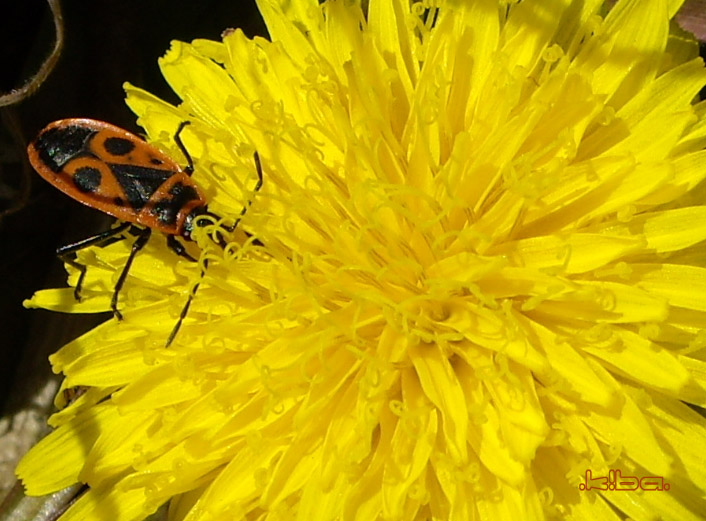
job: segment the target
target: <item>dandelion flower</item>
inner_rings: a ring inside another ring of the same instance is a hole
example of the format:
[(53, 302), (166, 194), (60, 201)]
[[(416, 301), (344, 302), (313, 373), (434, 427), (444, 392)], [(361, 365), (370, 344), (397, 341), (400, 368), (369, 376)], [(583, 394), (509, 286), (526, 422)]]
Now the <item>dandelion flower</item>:
[[(50, 360), (69, 388), (81, 385), (89, 390), (51, 419), (56, 429), (27, 455), (17, 470), (30, 494), (43, 494), (80, 481), (90, 486), (61, 520), (139, 520), (169, 501), (170, 520), (382, 520), (635, 519), (698, 520), (706, 511), (706, 422), (698, 410), (706, 404), (706, 198), (706, 104), (693, 101), (706, 79), (693, 39), (669, 25), (679, 0), (620, 0), (610, 10), (597, 1), (492, 0), (410, 3), (403, 0), (257, 0), (272, 41), (229, 30), (222, 41), (175, 42), (160, 62), (163, 75), (184, 102), (174, 107), (129, 84), (127, 101), (152, 142), (181, 158), (172, 136), (180, 121), (192, 121), (182, 135), (214, 212), (232, 221), (252, 202), (225, 250), (208, 240), (218, 221), (202, 229), (190, 251), (210, 263), (201, 281), (199, 267), (176, 257), (155, 239), (136, 260), (120, 299), (125, 320), (107, 322), (64, 347)], [(28, 305), (74, 312), (105, 311), (130, 247), (124, 241), (80, 254), (89, 271), (81, 304), (73, 301), (70, 289), (39, 291)], [(662, 480), (662, 490), (600, 489), (585, 478), (616, 475)], [(187, 296), (199, 280), (201, 285), (179, 334), (168, 349), (163, 345)], [(256, 195), (253, 151), (261, 156), (266, 182)]]

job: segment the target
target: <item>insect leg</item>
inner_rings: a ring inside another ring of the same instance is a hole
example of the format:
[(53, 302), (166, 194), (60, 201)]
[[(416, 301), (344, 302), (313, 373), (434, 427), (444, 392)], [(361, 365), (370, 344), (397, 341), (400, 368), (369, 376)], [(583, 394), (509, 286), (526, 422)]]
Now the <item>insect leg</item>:
[(183, 244), (178, 241), (174, 235), (167, 235), (167, 243), (168, 247), (178, 255), (187, 259), (193, 262), (197, 262), (197, 259), (193, 258), (186, 250)]
[(56, 255), (64, 262), (79, 270), (80, 274), (74, 291), (74, 295), (77, 301), (81, 300), (80, 294), (82, 286), (86, 273), (86, 266), (77, 262), (72, 256), (78, 251), (94, 245), (100, 244), (121, 233), (131, 226), (130, 223), (122, 223), (118, 226), (74, 243), (63, 246), (56, 250)]
[(196, 293), (205, 274), (205, 271), (208, 265), (208, 259), (204, 259), (199, 281), (194, 286), (190, 293), (186, 302), (181, 312), (177, 322), (171, 332), (164, 347), (169, 347), (179, 330), (184, 319), (188, 313), (191, 303)]
[(133, 244), (126, 263), (121, 273), (115, 286), (113, 295), (111, 301), (111, 309), (114, 315), (118, 320), (122, 320), (122, 315), (117, 308), (118, 295), (124, 283), (135, 256), (146, 244), (151, 234), (151, 228), (145, 228), (140, 230), (137, 238)]
[(184, 170), (190, 177), (194, 170), (194, 166), (192, 158), (188, 152), (181, 139), (180, 136), (181, 133), (186, 126), (190, 124), (190, 121), (182, 121), (179, 126), (175, 134), (174, 139), (177, 145), (184, 155), (188, 163)]

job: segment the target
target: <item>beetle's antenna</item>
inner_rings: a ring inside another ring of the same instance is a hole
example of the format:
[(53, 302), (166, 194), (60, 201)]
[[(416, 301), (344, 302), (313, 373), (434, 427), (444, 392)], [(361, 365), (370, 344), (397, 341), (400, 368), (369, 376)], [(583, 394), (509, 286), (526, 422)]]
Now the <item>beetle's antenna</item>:
[[(253, 191), (253, 196), (259, 192), (263, 184), (263, 175), (261, 163), (258, 152), (254, 151), (253, 158), (255, 163), (258, 180)], [(235, 221), (233, 225), (224, 228), (229, 232), (232, 232), (236, 229), (242, 218), (248, 210), (252, 204), (252, 197), (246, 203), (242, 209), (239, 216)]]
[(176, 336), (184, 319), (187, 315), (192, 301), (205, 275), (208, 264), (208, 259), (204, 258), (200, 272), (199, 281), (195, 284), (191, 290), (187, 300), (181, 311), (180, 315), (167, 340), (165, 347), (169, 347)]
[[(166, 342), (165, 347), (169, 347), (176, 336), (184, 319), (188, 313), (192, 301), (201, 283), (205, 276), (205, 272), (208, 266), (208, 259), (204, 258), (200, 272), (199, 281), (194, 285), (182, 310), (179, 317)], [(258, 181), (252, 193), (256, 193), (260, 190), (263, 184), (263, 174), (259, 155), (256, 150), (253, 155), (258, 177)], [(242, 218), (250, 207), (253, 199), (249, 199), (241, 211), (239, 216), (231, 227), (223, 226), (229, 233), (234, 232)], [(189, 168), (193, 169), (193, 164), (179, 137), (181, 130), (190, 123), (186, 121), (179, 126), (175, 139), (178, 145), (184, 152), (189, 162)], [(220, 246), (225, 249), (226, 245), (225, 240), (220, 233), (216, 232), (217, 241)], [(205, 211), (200, 215), (208, 215), (219, 221), (220, 217), (208, 211)]]

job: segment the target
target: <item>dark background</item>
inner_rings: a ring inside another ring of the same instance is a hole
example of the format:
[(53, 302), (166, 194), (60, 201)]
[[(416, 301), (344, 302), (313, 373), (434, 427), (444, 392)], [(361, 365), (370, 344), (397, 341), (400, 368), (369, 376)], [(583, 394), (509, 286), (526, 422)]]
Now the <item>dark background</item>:
[[(168, 50), (171, 40), (190, 41), (197, 38), (219, 40), (224, 28), (241, 28), (249, 37), (267, 34), (254, 0), (64, 0), (62, 7), (65, 31), (64, 48), (56, 67), (34, 95), (17, 104), (0, 108), (0, 408), (5, 417), (27, 405), (35, 392), (51, 374), (47, 356), (94, 325), (107, 319), (110, 315), (71, 315), (23, 308), (21, 303), (39, 289), (66, 286), (66, 273), (54, 254), (56, 247), (84, 238), (108, 227), (110, 220), (98, 212), (73, 201), (52, 187), (32, 171), (26, 161), (25, 147), (48, 122), (67, 117), (87, 117), (107, 121), (137, 133), (136, 118), (124, 103), (123, 82), (128, 81), (172, 103), (179, 101), (160, 74), (156, 60)], [(52, 48), (55, 36), (52, 13), (43, 0), (3, 1), (0, 11), (0, 94), (19, 88), (35, 73)]]

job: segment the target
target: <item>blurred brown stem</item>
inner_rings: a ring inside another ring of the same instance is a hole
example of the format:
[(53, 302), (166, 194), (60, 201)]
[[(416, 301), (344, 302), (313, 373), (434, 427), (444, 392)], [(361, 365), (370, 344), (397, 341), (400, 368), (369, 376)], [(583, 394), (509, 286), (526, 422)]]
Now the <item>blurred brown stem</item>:
[(54, 46), (51, 52), (43, 62), (38, 70), (23, 86), (8, 93), (0, 95), (0, 107), (12, 105), (22, 100), (35, 92), (48, 76), (56, 64), (60, 55), (63, 46), (64, 38), (64, 31), (63, 20), (59, 0), (47, 0), (53, 16), (55, 31), (56, 36)]

